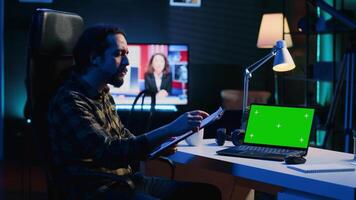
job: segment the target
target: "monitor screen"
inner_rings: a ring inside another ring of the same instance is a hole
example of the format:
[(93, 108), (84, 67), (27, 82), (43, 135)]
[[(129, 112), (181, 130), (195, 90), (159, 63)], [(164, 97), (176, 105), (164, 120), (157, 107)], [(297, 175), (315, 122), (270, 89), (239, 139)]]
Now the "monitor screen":
[[(186, 105), (188, 102), (188, 56), (188, 45), (184, 44), (129, 44), (128, 46), (129, 54), (127, 55), (130, 64), (127, 67), (127, 73), (124, 79), (124, 83), (121, 87), (117, 88), (110, 86), (110, 90), (114, 98), (116, 104), (121, 105), (131, 105), (138, 94), (144, 90), (150, 91), (156, 95), (156, 105)], [(150, 98), (146, 96), (144, 104), (150, 104), (151, 102)], [(141, 99), (138, 103), (141, 104)]]

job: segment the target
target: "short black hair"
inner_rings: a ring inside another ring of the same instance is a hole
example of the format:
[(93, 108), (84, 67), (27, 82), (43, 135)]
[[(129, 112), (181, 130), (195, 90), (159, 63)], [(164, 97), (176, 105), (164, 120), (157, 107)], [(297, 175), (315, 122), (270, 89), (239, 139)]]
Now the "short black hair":
[(107, 24), (98, 24), (88, 28), (83, 32), (74, 48), (73, 53), (75, 64), (74, 70), (79, 73), (84, 73), (91, 64), (91, 57), (96, 56), (101, 56), (109, 45), (106, 39), (108, 35), (115, 34), (122, 34), (126, 38), (125, 34), (120, 28), (115, 25)]

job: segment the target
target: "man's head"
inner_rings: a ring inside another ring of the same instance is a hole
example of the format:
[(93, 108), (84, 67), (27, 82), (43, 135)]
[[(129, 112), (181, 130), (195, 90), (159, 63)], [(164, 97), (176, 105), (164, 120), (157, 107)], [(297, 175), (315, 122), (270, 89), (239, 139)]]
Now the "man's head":
[(96, 25), (85, 30), (81, 37), (79, 39), (74, 49), (75, 71), (81, 74), (84, 74), (93, 69), (99, 70), (107, 75), (107, 79), (106, 82), (115, 86), (120, 87), (123, 83), (123, 79), (127, 71), (126, 66), (129, 64), (126, 55), (128, 51), (127, 43), (124, 32), (117, 27), (112, 25)]

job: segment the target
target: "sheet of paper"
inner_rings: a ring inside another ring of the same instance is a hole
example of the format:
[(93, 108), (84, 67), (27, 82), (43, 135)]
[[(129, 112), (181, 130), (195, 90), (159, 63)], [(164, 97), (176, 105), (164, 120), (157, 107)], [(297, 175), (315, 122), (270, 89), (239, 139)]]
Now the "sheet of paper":
[(355, 165), (356, 165), (356, 160), (351, 162), (349, 163)]
[(287, 167), (291, 169), (292, 169), (305, 173), (313, 173), (332, 172), (339, 172), (354, 171), (355, 169), (355, 167), (344, 164), (337, 164), (332, 163), (328, 164), (308, 164), (298, 165), (292, 166), (294, 165), (288, 166)]
[[(164, 143), (157, 149), (153, 151), (150, 155), (151, 158), (157, 156), (158, 154), (174, 145), (188, 137), (194, 133), (196, 133), (192, 131), (189, 131), (177, 137), (173, 140), (168, 141)], [(224, 112), (224, 109), (221, 107), (219, 107), (219, 109), (209, 116), (202, 120), (200, 127), (201, 128), (203, 128), (215, 121), (221, 118)]]

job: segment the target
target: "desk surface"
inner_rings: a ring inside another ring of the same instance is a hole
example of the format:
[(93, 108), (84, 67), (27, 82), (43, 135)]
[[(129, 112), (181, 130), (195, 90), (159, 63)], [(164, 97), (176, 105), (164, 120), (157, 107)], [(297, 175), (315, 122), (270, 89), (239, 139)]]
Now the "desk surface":
[[(230, 174), (238, 177), (278, 186), (295, 191), (300, 191), (313, 194), (340, 199), (355, 199), (356, 183), (356, 171), (348, 172), (306, 173), (300, 172), (287, 168), (287, 165), (282, 162), (226, 156), (217, 155), (216, 151), (232, 146), (232, 142), (228, 142), (223, 146), (217, 146), (213, 139), (204, 140), (204, 145), (196, 147), (188, 146), (184, 141), (179, 144), (178, 148), (178, 152), (169, 158), (178, 163), (191, 165)], [(350, 166), (356, 166), (350, 164), (354, 157), (352, 154), (314, 148), (310, 147), (306, 157), (307, 161), (306, 164), (338, 163)]]

